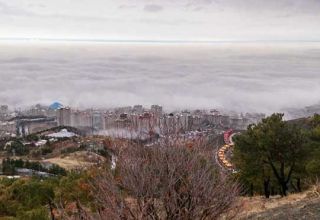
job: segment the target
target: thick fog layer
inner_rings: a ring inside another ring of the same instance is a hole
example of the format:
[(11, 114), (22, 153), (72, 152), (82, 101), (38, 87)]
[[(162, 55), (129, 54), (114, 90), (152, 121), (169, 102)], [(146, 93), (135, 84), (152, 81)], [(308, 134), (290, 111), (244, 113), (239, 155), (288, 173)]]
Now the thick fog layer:
[(251, 111), (268, 112), (277, 111), (286, 107), (298, 107), (318, 103), (320, 99), (320, 44), (315, 43), (287, 44), (261, 44), (237, 43), (231, 44), (219, 43), (210, 45), (206, 44), (183, 45), (167, 44), (107, 44), (95, 43), (81, 44), (9, 43), (5, 42), (0, 47), (0, 104), (8, 104), (13, 107), (26, 106), (38, 103), (49, 104), (55, 101), (59, 101), (66, 105), (78, 107), (110, 107), (140, 104), (148, 105), (155, 104), (162, 104), (167, 110), (187, 108), (223, 108), (240, 111)]

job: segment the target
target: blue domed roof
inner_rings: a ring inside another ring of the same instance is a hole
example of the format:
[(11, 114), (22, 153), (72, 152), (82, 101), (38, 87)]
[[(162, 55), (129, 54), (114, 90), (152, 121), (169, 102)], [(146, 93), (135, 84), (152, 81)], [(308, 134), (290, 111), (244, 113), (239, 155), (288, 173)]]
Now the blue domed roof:
[(49, 109), (56, 110), (63, 107), (63, 105), (62, 104), (58, 102), (55, 102), (49, 106)]

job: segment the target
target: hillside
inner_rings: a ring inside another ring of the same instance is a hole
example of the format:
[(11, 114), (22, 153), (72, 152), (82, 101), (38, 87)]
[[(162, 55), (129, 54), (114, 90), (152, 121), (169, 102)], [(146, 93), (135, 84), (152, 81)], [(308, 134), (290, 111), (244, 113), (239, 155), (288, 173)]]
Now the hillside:
[(279, 220), (286, 219), (295, 220), (306, 219), (311, 220), (316, 219), (320, 219), (320, 190), (319, 186), (317, 187), (313, 187), (313, 189), (302, 193), (293, 194), (283, 198), (277, 197), (266, 199), (262, 197), (254, 197), (250, 198), (246, 197), (240, 199), (240, 203), (244, 206), (240, 213), (236, 219), (242, 220), (246, 219), (251, 220)]
[(297, 220), (306, 219), (311, 220), (315, 220), (320, 219), (320, 198), (315, 198), (317, 199), (305, 199), (300, 201), (294, 202), (277, 207), (243, 218), (244, 219), (250, 219), (254, 220), (258, 219), (263, 220), (279, 220), (284, 219)]

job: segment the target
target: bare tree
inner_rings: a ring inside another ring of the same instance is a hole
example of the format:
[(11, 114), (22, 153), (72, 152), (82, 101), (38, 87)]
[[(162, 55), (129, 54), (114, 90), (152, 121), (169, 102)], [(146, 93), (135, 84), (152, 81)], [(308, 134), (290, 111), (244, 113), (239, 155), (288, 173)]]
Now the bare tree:
[(205, 219), (217, 219), (220, 215), (229, 211), (233, 208), (234, 202), (239, 191), (239, 186), (232, 179), (225, 175), (219, 173), (212, 163), (196, 148), (187, 148), (182, 145), (161, 145), (149, 147), (138, 145), (131, 145), (121, 152), (118, 156), (117, 168), (113, 174), (107, 169), (100, 173), (94, 179), (91, 190), (95, 197), (95, 201), (97, 209), (90, 214), (87, 213), (85, 218), (100, 219), (152, 219), (156, 220), (165, 219), (169, 220), (178, 219), (202, 220)]

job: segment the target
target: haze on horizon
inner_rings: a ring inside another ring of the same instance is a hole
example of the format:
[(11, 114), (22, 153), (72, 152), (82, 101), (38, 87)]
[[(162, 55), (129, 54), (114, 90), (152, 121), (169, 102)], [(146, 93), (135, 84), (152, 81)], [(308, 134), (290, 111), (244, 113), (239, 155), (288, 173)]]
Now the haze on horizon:
[(0, 103), (9, 104), (14, 107), (24, 107), (39, 103), (50, 104), (54, 101), (59, 101), (66, 105), (83, 108), (98, 107), (115, 107), (139, 104), (147, 105), (160, 104), (168, 110), (205, 108), (209, 109), (216, 108), (247, 112), (254, 111), (270, 113), (289, 107), (301, 107), (318, 103), (320, 91), (320, 43), (288, 44), (259, 44), (228, 43), (220, 44), (127, 44), (89, 43), (21, 43), (0, 44), (0, 70), (1, 74), (0, 89)]

